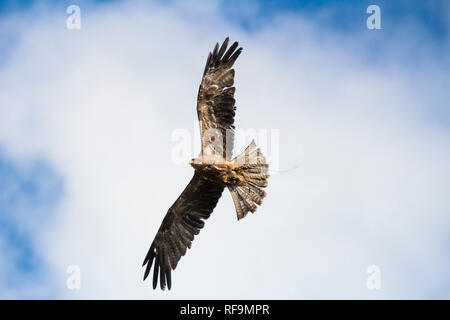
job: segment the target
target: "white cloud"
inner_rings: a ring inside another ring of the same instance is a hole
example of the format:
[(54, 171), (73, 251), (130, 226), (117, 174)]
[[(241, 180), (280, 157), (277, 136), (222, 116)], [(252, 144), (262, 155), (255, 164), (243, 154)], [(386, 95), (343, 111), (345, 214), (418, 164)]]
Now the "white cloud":
[[(373, 66), (364, 62), (365, 51), (357, 52), (367, 33), (353, 35), (352, 40), (333, 32), (317, 38), (321, 26), (304, 16), (281, 16), (261, 31), (248, 33), (224, 21), (215, 5), (205, 8), (195, 4), (187, 15), (186, 6), (180, 2), (168, 7), (138, 3), (81, 7), (82, 29), (75, 32), (65, 29), (65, 12), (37, 12), (31, 26), (15, 17), (11, 23), (21, 24), (21, 36), (17, 47), (0, 75), (0, 141), (8, 154), (18, 160), (38, 157), (47, 159), (63, 177), (66, 189), (56, 216), (34, 235), (41, 253), (49, 265), (64, 297), (103, 298), (424, 298), (440, 293), (440, 297), (449, 297), (441, 288), (449, 284), (447, 250), (449, 169), (448, 127), (439, 127), (433, 116), (449, 100), (441, 82), (449, 78), (440, 67), (445, 62), (428, 55), (414, 64), (397, 64), (399, 58), (386, 54)], [(173, 289), (169, 292), (152, 291), (150, 282), (142, 282), (143, 270), (140, 265), (166, 211), (188, 182), (192, 173), (191, 167), (171, 164), (171, 133), (178, 128), (190, 129), (196, 117), (195, 108), (196, 95), (207, 52), (228, 35), (245, 47), (236, 65), (237, 127), (280, 129), (280, 168), (298, 168), (271, 176), (266, 201), (257, 213), (237, 223), (231, 197), (225, 193), (214, 213), (173, 275)], [(367, 265), (380, 265), (382, 274), (382, 291), (369, 291), (365, 286)], [(81, 291), (65, 290), (68, 265), (80, 265), (82, 276)], [(389, 41), (385, 50), (395, 50), (401, 46)]]

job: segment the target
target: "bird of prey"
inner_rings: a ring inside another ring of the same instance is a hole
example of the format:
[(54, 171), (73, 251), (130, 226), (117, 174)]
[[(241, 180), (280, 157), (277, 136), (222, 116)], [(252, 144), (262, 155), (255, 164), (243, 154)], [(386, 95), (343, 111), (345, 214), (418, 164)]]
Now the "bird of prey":
[(204, 220), (208, 219), (222, 194), (225, 187), (230, 191), (235, 207), (238, 220), (244, 218), (248, 212), (255, 212), (257, 205), (261, 205), (266, 194), (264, 190), (268, 183), (268, 164), (253, 140), (243, 153), (232, 159), (232, 150), (234, 142), (235, 90), (233, 86), (235, 72), (232, 68), (243, 48), (238, 48), (238, 42), (234, 42), (227, 50), (229, 40), (227, 37), (222, 45), (216, 44), (213, 51), (209, 53), (198, 93), (197, 104), (197, 112), (200, 125), (201, 141), (201, 152), (198, 158), (193, 159), (189, 162), (195, 170), (194, 176), (179, 197), (168, 210), (144, 260), (143, 265), (146, 266), (144, 277), (145, 281), (153, 265), (153, 286), (155, 290), (159, 279), (161, 289), (171, 288), (171, 271), (175, 269), (180, 259), (190, 247), (195, 235), (199, 234), (204, 225)]

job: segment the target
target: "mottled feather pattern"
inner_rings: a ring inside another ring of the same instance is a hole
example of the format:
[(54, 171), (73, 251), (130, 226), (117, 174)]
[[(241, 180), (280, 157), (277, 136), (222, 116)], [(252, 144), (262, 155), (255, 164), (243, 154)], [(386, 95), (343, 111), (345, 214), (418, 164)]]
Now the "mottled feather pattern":
[[(242, 51), (242, 48), (237, 49), (238, 43), (234, 42), (227, 51), (229, 39), (227, 38), (219, 49), (218, 42), (213, 51), (208, 57), (198, 95), (197, 104), (198, 117), (201, 124), (201, 136), (208, 139), (202, 139), (202, 152), (212, 153), (214, 151), (226, 159), (230, 159), (232, 155), (232, 150), (234, 143), (234, 118), (236, 109), (234, 96), (235, 88), (233, 88), (235, 72), (232, 66)], [(213, 141), (208, 140), (211, 135), (217, 136), (222, 139)], [(212, 131), (217, 129), (218, 133), (209, 134), (205, 134), (206, 131)], [(213, 151), (207, 147), (213, 147)]]
[(246, 185), (240, 186), (228, 186), (236, 209), (238, 220), (244, 218), (249, 211), (253, 213), (257, 210), (257, 205), (261, 205), (266, 194), (266, 193), (262, 188), (267, 187), (268, 183), (267, 179), (269, 178), (268, 169), (268, 165), (264, 156), (256, 145), (253, 140), (246, 149), (232, 161), (238, 164), (248, 178)]
[(181, 257), (185, 255), (187, 248), (190, 248), (195, 235), (199, 234), (204, 225), (204, 219), (208, 218), (215, 207), (223, 191), (224, 187), (205, 179), (196, 173), (184, 191), (171, 207), (168, 211), (148, 252), (143, 264), (146, 268), (144, 275), (144, 281), (149, 274), (154, 263), (153, 284), (153, 288), (156, 288), (159, 279), (161, 289), (171, 288), (171, 270), (175, 269)]

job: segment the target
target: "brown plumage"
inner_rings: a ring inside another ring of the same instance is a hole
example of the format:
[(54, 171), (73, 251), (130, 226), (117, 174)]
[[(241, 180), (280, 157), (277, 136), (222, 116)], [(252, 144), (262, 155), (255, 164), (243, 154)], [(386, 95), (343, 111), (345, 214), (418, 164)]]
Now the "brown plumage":
[(171, 271), (175, 269), (180, 259), (190, 247), (195, 235), (199, 234), (204, 225), (204, 221), (209, 217), (226, 187), (230, 190), (235, 207), (238, 219), (242, 219), (249, 212), (255, 212), (257, 205), (261, 205), (266, 193), (262, 188), (267, 187), (268, 167), (264, 157), (253, 141), (242, 154), (231, 160), (234, 138), (235, 94), (234, 81), (234, 71), (232, 67), (242, 50), (235, 41), (227, 51), (229, 38), (226, 38), (222, 46), (216, 45), (213, 51), (209, 53), (198, 93), (197, 110), (201, 133), (201, 153), (199, 157), (191, 160), (190, 164), (195, 168), (195, 174), (185, 189), (168, 211), (146, 256), (143, 264), (146, 268), (144, 275), (145, 281), (153, 265), (153, 289), (157, 286), (159, 279), (161, 289), (171, 288)]

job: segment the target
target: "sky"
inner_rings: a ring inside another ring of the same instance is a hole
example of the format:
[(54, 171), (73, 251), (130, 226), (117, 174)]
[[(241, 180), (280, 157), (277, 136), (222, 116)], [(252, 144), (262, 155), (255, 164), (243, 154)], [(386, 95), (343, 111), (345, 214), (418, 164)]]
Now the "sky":
[[(214, 1), (5, 1), (0, 4), (0, 299), (450, 299), (450, 199), (450, 89), (450, 9), (447, 1)], [(238, 222), (229, 192), (225, 192), (210, 218), (172, 274), (172, 291), (153, 290), (149, 281), (144, 282), (141, 263), (168, 208), (183, 190), (193, 173), (187, 162), (199, 153), (200, 143), (195, 108), (196, 96), (208, 51), (228, 36), (245, 48), (235, 65), (237, 155), (254, 137), (272, 165), (266, 199), (257, 212)], [(381, 13), (381, 29), (367, 29), (368, 5), (378, 5)], [(74, 4), (80, 8), (80, 29), (67, 29), (67, 7)]]

